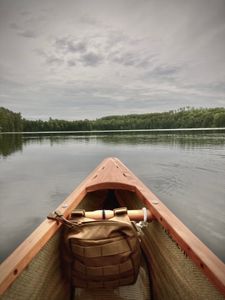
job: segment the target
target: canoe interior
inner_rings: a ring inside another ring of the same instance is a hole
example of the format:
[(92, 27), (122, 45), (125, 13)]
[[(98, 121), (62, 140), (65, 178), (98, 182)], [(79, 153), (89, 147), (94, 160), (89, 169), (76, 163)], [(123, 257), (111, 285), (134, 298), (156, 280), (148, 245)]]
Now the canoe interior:
[[(61, 227), (57, 232), (43, 247), (41, 251), (37, 254), (28, 266), (18, 277), (0, 299), (71, 299), (71, 291), (74, 295), (74, 299), (158, 299), (225, 299), (218, 291), (208, 280), (198, 267), (187, 257), (184, 254), (159, 223), (155, 220), (143, 229), (143, 233), (141, 237), (141, 242), (143, 253), (143, 258), (147, 263), (148, 269), (141, 278), (145, 279), (133, 286), (126, 287), (115, 293), (104, 291), (82, 290), (72, 291), (63, 273), (60, 254), (60, 247), (62, 232)], [(142, 208), (143, 204), (136, 194), (137, 193), (124, 190), (98, 190), (100, 191), (89, 192), (77, 206), (86, 210), (111, 209), (122, 206), (132, 209)]]

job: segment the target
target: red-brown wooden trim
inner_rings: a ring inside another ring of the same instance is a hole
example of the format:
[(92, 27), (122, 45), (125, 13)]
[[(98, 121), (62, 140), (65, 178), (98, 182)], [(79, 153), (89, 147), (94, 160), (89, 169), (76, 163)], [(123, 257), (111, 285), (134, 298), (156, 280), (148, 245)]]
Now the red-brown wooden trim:
[[(215, 285), (225, 296), (225, 264), (208, 249), (181, 221), (123, 164), (117, 158), (108, 158), (103, 161), (58, 208), (66, 217), (82, 200), (87, 192), (94, 191), (100, 189), (126, 189), (130, 191), (135, 191), (139, 198), (152, 213), (155, 218), (161, 223), (171, 236), (195, 263)], [(60, 227), (53, 221), (45, 220), (1, 265), (0, 266), (0, 295), (1, 295), (29, 263), (32, 259), (55, 233)]]
[(115, 158), (115, 163), (118, 165), (122, 172), (127, 172), (127, 176), (132, 178), (132, 181), (135, 186), (137, 194), (139, 198), (152, 213), (155, 218), (162, 224), (169, 234), (177, 243), (180, 247), (193, 261), (204, 273), (208, 278), (220, 291), (225, 296), (225, 264), (204, 244), (170, 211), (157, 197), (157, 196), (150, 191), (122, 162)]
[[(1, 263), (0, 268), (0, 295), (2, 295), (6, 290), (15, 280), (20, 274), (27, 266), (40, 250), (57, 231), (61, 225), (57, 225), (55, 221), (47, 220), (47, 219), (39, 225), (36, 230), (32, 232), (30, 236), (21, 243), (12, 254)], [(98, 171), (101, 164), (68, 196), (62, 204), (58, 206), (57, 210), (60, 210), (66, 218), (72, 211), (82, 200), (86, 194), (86, 187), (87, 183), (94, 175)]]
[(126, 190), (134, 192), (136, 191), (135, 187), (132, 185), (127, 184), (123, 183), (115, 182), (107, 182), (103, 183), (98, 183), (91, 185), (90, 185), (86, 188), (86, 192), (92, 192), (98, 190), (113, 189), (117, 189)]

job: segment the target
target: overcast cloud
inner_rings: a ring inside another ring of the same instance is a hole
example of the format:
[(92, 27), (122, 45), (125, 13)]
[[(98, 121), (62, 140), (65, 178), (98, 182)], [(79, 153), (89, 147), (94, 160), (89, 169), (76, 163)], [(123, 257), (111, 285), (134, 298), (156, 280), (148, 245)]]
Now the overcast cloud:
[(55, 118), (74, 119), (95, 118), (107, 115), (164, 111), (186, 106), (203, 107), (225, 107), (225, 0), (151, 0), (66, 0), (62, 1), (52, 0), (0, 0), (0, 105), (21, 113), (25, 118)]

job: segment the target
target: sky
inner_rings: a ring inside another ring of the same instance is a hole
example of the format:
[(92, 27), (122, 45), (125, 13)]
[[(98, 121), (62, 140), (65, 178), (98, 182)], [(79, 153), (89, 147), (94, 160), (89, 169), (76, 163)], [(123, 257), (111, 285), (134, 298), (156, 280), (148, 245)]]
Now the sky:
[(53, 118), (73, 120), (86, 118), (93, 119), (108, 115), (158, 112), (178, 109), (182, 107), (225, 107), (225, 0), (94, 0), (0, 0), (0, 105), (16, 112), (21, 112), (26, 119), (44, 119)]

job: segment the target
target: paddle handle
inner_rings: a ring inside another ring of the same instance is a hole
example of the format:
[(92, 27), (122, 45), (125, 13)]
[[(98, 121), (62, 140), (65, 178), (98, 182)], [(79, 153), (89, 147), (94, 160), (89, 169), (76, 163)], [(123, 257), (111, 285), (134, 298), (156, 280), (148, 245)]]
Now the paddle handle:
[[(127, 210), (127, 213), (131, 221), (144, 221), (145, 217), (146, 216), (147, 216), (147, 220), (145, 221), (151, 221), (153, 218), (153, 216), (151, 212), (147, 209), (146, 210), (146, 214), (143, 209), (138, 209), (140, 210)], [(85, 217), (98, 220), (114, 218), (114, 211), (112, 210), (97, 210), (95, 211), (85, 211)]]

